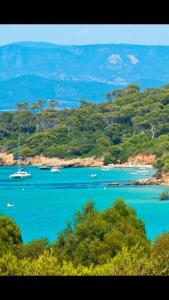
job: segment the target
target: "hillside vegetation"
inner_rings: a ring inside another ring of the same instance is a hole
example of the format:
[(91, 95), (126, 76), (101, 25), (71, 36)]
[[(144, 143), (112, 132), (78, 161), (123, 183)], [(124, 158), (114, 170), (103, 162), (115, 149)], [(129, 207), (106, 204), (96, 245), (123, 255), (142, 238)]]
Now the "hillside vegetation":
[(23, 157), (33, 156), (41, 154), (45, 156), (70, 159), (71, 158), (93, 156), (99, 157), (104, 156), (105, 163), (125, 162), (130, 156), (140, 153), (151, 154), (156, 154), (157, 158), (155, 166), (166, 172), (169, 168), (169, 85), (155, 89), (145, 89), (142, 93), (137, 85), (130, 85), (126, 89), (120, 90), (116, 90), (111, 93), (107, 94), (108, 102), (97, 104), (83, 100), (80, 101), (80, 108), (57, 110), (57, 101), (51, 99), (48, 103), (48, 107), (44, 108), (45, 103), (42, 99), (35, 102), (30, 106), (27, 102), (16, 104), (16, 111), (10, 112), (1, 112), (0, 117), (0, 149), (9, 153), (16, 152), (18, 134), (20, 133), (21, 147), (21, 153)]

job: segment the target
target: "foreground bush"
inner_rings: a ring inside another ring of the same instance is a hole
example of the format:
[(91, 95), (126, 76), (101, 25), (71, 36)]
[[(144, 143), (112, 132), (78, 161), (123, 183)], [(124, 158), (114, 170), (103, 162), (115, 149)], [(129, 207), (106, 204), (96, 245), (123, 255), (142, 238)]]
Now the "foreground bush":
[(14, 221), (12, 220), (8, 217), (4, 216), (0, 216), (0, 257), (8, 251), (13, 249), (13, 248), (18, 246), (22, 244), (22, 239), (20, 230)]
[(27, 244), (22, 243), (21, 235), (18, 227), (10, 218), (4, 217), (0, 217), (0, 276), (16, 276), (20, 275), (27, 276), (44, 275), (51, 276), (102, 276), (110, 275), (114, 276), (139, 275), (169, 275), (169, 233), (161, 234), (151, 246), (145, 235), (145, 230), (143, 222), (138, 219), (134, 210), (126, 205), (123, 200), (117, 200), (112, 207), (101, 212), (97, 212), (92, 201), (88, 202), (84, 207), (82, 212), (78, 212), (75, 216), (73, 225), (68, 224), (65, 230), (61, 233), (56, 241), (53, 245), (49, 244), (47, 239), (35, 240)]
[(82, 212), (78, 212), (75, 216), (73, 225), (68, 224), (66, 229), (59, 236), (54, 246), (54, 250), (60, 262), (61, 261), (71, 261), (76, 265), (80, 264), (88, 266), (92, 264), (95, 265), (107, 263), (112, 258), (125, 246), (130, 248), (138, 243), (148, 250), (149, 246), (143, 222), (137, 218), (134, 208), (127, 207), (123, 200), (120, 199), (115, 202), (111, 208), (109, 208), (102, 212), (96, 212), (93, 201), (87, 203)]
[(71, 262), (63, 261), (61, 265), (60, 263), (55, 255), (53, 255), (51, 251), (47, 251), (40, 255), (38, 259), (31, 260), (30, 258), (19, 259), (11, 253), (5, 254), (0, 260), (0, 275), (16, 275), (33, 276), (37, 275), (44, 276), (95, 276), (134, 275), (157, 275), (161, 274), (159, 268), (157, 272), (156, 266), (153, 262), (151, 257), (143, 247), (138, 244), (129, 249), (125, 247), (115, 255), (113, 259), (110, 259), (107, 263), (100, 265), (94, 266), (93, 264), (86, 266), (79, 264), (76, 266)]
[(155, 242), (152, 247), (152, 258), (153, 266), (152, 273), (156, 275), (156, 274), (161, 275), (169, 275), (169, 233), (165, 233), (158, 236)]
[(10, 243), (17, 244), (22, 242), (22, 239), (20, 230), (13, 220), (12, 220), (8, 217), (4, 216), (0, 216), (0, 242), (6, 243)]

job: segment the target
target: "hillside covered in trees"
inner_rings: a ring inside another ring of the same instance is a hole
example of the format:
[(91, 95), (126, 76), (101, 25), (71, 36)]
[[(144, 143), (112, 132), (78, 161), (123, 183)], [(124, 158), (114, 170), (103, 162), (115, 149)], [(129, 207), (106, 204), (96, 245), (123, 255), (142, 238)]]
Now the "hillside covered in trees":
[(1, 112), (0, 117), (0, 149), (9, 153), (16, 153), (18, 135), (20, 132), (21, 152), (22, 157), (40, 155), (63, 158), (67, 159), (79, 157), (88, 157), (90, 156), (103, 157), (105, 163), (125, 162), (130, 156), (140, 153), (151, 153), (157, 155), (156, 166), (166, 171), (169, 167), (169, 85), (160, 88), (146, 89), (142, 92), (137, 85), (130, 85), (122, 90), (116, 90), (111, 93), (107, 94), (107, 102), (96, 104), (83, 100), (80, 101), (80, 108), (57, 110), (57, 101), (50, 100), (47, 107), (43, 100), (38, 100), (30, 105), (26, 102), (16, 104), (16, 111), (11, 111)]

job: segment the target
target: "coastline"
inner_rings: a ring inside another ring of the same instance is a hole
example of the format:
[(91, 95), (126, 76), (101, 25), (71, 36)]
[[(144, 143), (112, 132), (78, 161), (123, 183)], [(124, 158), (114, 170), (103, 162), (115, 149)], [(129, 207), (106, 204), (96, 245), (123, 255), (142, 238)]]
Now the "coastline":
[[(93, 157), (80, 158), (80, 157), (72, 159), (67, 160), (56, 157), (52, 157), (52, 158), (41, 155), (33, 157), (28, 157), (23, 160), (20, 160), (21, 165), (28, 166), (32, 166), (51, 165), (57, 167), (102, 167), (123, 168), (152, 168), (152, 157), (149, 156), (151, 155), (145, 155), (139, 154), (139, 155), (129, 158), (127, 162), (123, 163), (110, 164), (106, 165), (104, 163), (104, 158), (102, 157), (99, 158)], [(13, 154), (8, 154), (5, 152), (0, 152), (0, 162), (1, 166), (13, 166), (17, 165), (17, 161), (14, 159)]]
[(149, 168), (153, 168), (152, 165), (148, 164), (141, 164), (135, 163), (131, 164), (127, 162), (126, 163), (118, 164), (109, 164), (108, 166), (115, 168), (139, 168), (144, 169)]
[[(105, 168), (109, 167), (112, 168), (130, 168), (149, 169), (154, 167), (152, 165), (156, 157), (153, 155), (138, 154), (138, 155), (130, 157), (127, 162), (123, 163), (110, 164), (106, 165), (104, 163), (104, 158), (87, 157), (85, 158), (78, 158), (67, 160), (56, 157), (52, 158), (48, 157), (44, 157), (43, 155), (32, 157), (28, 157), (25, 159), (20, 161), (22, 166), (35, 166), (39, 167), (43, 165), (51, 165), (60, 168), (65, 168), (74, 167), (72, 168), (81, 167), (88, 167), (92, 168), (96, 167)], [(154, 185), (169, 186), (169, 173), (163, 173), (160, 178), (154, 177), (140, 179), (136, 181), (128, 184), (131, 185)], [(0, 152), (0, 166), (16, 166), (18, 162), (14, 159), (13, 154), (8, 154), (5, 152)]]
[(161, 174), (160, 178), (154, 177), (147, 178), (138, 180), (133, 184), (136, 185), (154, 185), (169, 186), (169, 172), (167, 173), (165, 173)]
[[(104, 167), (104, 165), (103, 158), (88, 157), (84, 158), (79, 158), (71, 159), (67, 160), (56, 157), (50, 158), (51, 157), (46, 157), (42, 155), (37, 156), (33, 157), (28, 157), (23, 160), (21, 158), (20, 163), (20, 164), (24, 166), (34, 166), (51, 165), (55, 167), (65, 167), (63, 168), (70, 167)], [(3, 166), (13, 166), (17, 165), (17, 160), (14, 159), (13, 154), (8, 154), (4, 152), (0, 152), (0, 165)]]

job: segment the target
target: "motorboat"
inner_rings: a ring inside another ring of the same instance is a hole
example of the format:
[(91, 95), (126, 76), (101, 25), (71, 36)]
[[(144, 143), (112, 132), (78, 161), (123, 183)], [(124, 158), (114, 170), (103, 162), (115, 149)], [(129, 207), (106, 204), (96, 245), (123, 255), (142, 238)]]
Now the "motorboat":
[(14, 205), (15, 204), (7, 203), (7, 207), (13, 207)]
[(103, 171), (110, 171), (112, 169), (110, 167), (106, 166), (100, 169)]
[(90, 176), (93, 178), (97, 177), (97, 174), (91, 174)]
[(51, 170), (52, 168), (52, 166), (47, 165), (43, 165), (38, 168), (41, 170)]
[(50, 172), (56, 173), (60, 173), (60, 170), (56, 167), (52, 167), (54, 168), (51, 168)]

